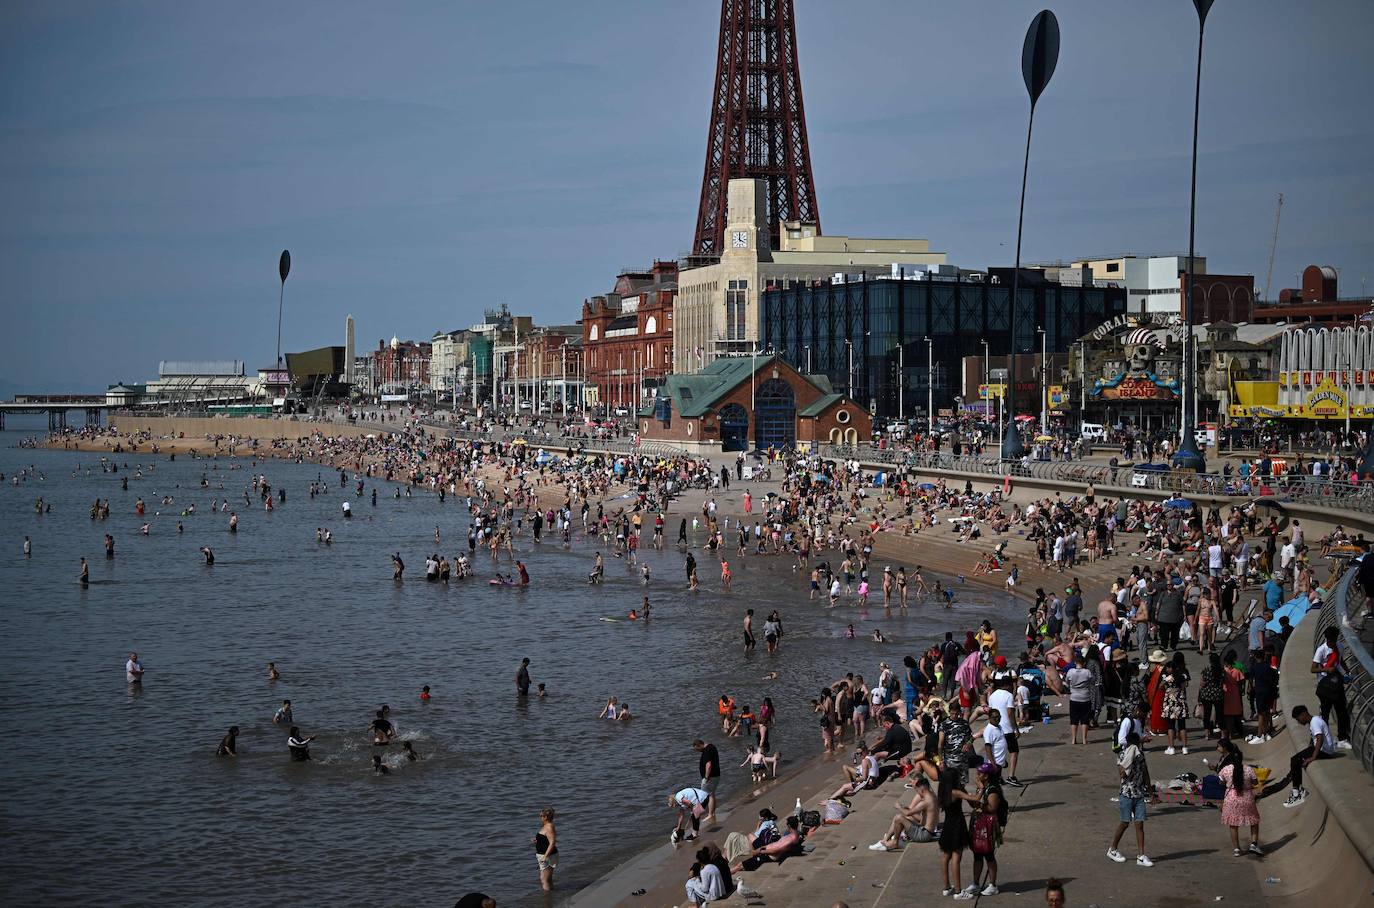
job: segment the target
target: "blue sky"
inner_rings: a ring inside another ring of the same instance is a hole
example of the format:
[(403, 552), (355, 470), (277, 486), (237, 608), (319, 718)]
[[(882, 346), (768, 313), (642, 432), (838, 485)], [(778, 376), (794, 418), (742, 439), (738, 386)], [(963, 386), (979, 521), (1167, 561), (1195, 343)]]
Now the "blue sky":
[[(583, 298), (609, 288), (617, 269), (687, 252), (695, 225), (720, 13), (716, 0), (592, 0), (515, 3), (7, 3), (0, 7), (0, 263), (0, 390), (87, 389), (154, 376), (158, 359), (234, 358), (265, 366), (274, 356), (278, 252), (292, 250), (283, 344), (289, 350), (342, 342), (344, 315), (357, 316), (359, 346), (468, 325), (499, 302), (548, 322), (574, 321)], [(827, 233), (925, 237), (964, 267), (1011, 263), (1027, 100), (1018, 74), (1021, 38), (1040, 1), (797, 0), (799, 52), (821, 216)], [(1263, 285), (1277, 192), (1286, 196), (1273, 285), (1290, 286), (1309, 262), (1340, 267), (1343, 296), (1374, 288), (1374, 64), (1366, 42), (1374, 30), (1374, 2), (1218, 1), (1210, 16), (1204, 73), (1197, 246), (1214, 271), (1254, 273)], [(1028, 260), (1187, 249), (1188, 162), (1196, 22), (1189, 0), (1077, 0), (1055, 6), (1064, 38), (1059, 69), (1038, 108), (1023, 256)]]

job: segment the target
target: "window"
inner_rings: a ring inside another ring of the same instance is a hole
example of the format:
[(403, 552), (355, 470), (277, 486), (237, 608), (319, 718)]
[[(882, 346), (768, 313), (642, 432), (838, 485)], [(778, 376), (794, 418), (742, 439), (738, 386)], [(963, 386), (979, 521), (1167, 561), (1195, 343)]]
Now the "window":
[(1106, 271), (1109, 273), (1120, 272), (1120, 263), (1113, 262), (1106, 265)]
[(645, 330), (645, 334), (652, 334), (657, 332), (657, 322), (656, 317), (650, 315), (646, 321)]
[(743, 340), (746, 336), (745, 328), (748, 290), (748, 280), (729, 280), (726, 298), (726, 340)]

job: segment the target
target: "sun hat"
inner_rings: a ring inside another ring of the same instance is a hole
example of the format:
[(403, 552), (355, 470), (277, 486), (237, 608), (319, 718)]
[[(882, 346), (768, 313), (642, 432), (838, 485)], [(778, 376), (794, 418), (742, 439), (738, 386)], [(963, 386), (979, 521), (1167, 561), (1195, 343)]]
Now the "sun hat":
[(1150, 654), (1148, 658), (1149, 662), (1158, 664), (1162, 664), (1168, 661), (1168, 658), (1162, 649), (1155, 649)]

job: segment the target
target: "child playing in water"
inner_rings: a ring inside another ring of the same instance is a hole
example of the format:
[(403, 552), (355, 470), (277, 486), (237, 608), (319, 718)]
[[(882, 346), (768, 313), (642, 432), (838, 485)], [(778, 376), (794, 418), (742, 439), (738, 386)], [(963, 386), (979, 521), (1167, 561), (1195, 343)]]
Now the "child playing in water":
[(867, 578), (860, 580), (858, 591), (859, 606), (862, 608), (867, 606), (869, 595), (869, 584)]

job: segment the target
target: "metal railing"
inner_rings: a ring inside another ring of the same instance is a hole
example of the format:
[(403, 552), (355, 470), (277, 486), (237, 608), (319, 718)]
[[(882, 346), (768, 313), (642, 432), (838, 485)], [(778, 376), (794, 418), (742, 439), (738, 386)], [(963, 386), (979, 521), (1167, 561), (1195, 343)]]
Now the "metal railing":
[(1350, 740), (1354, 753), (1358, 755), (1366, 771), (1374, 775), (1374, 658), (1349, 622), (1349, 614), (1352, 604), (1363, 611), (1364, 592), (1355, 581), (1356, 569), (1347, 570), (1334, 592), (1318, 613), (1316, 635), (1319, 640), (1328, 627), (1338, 627), (1340, 636), (1342, 660), (1339, 668), (1345, 679), (1344, 694), (1350, 715)]
[(1130, 466), (1112, 466), (1074, 461), (1003, 461), (994, 455), (978, 456), (882, 449), (861, 445), (822, 445), (817, 453), (828, 459), (855, 459), (867, 465), (883, 465), (920, 471), (949, 471), (1002, 478), (1008, 476), (1085, 485), (1089, 484), (1184, 495), (1209, 495), (1243, 500), (1265, 497), (1281, 502), (1374, 513), (1374, 483), (1351, 483), (1345, 480), (1294, 474), (1278, 477), (1241, 479), (1238, 475), (1176, 473), (1169, 471), (1142, 471)]

